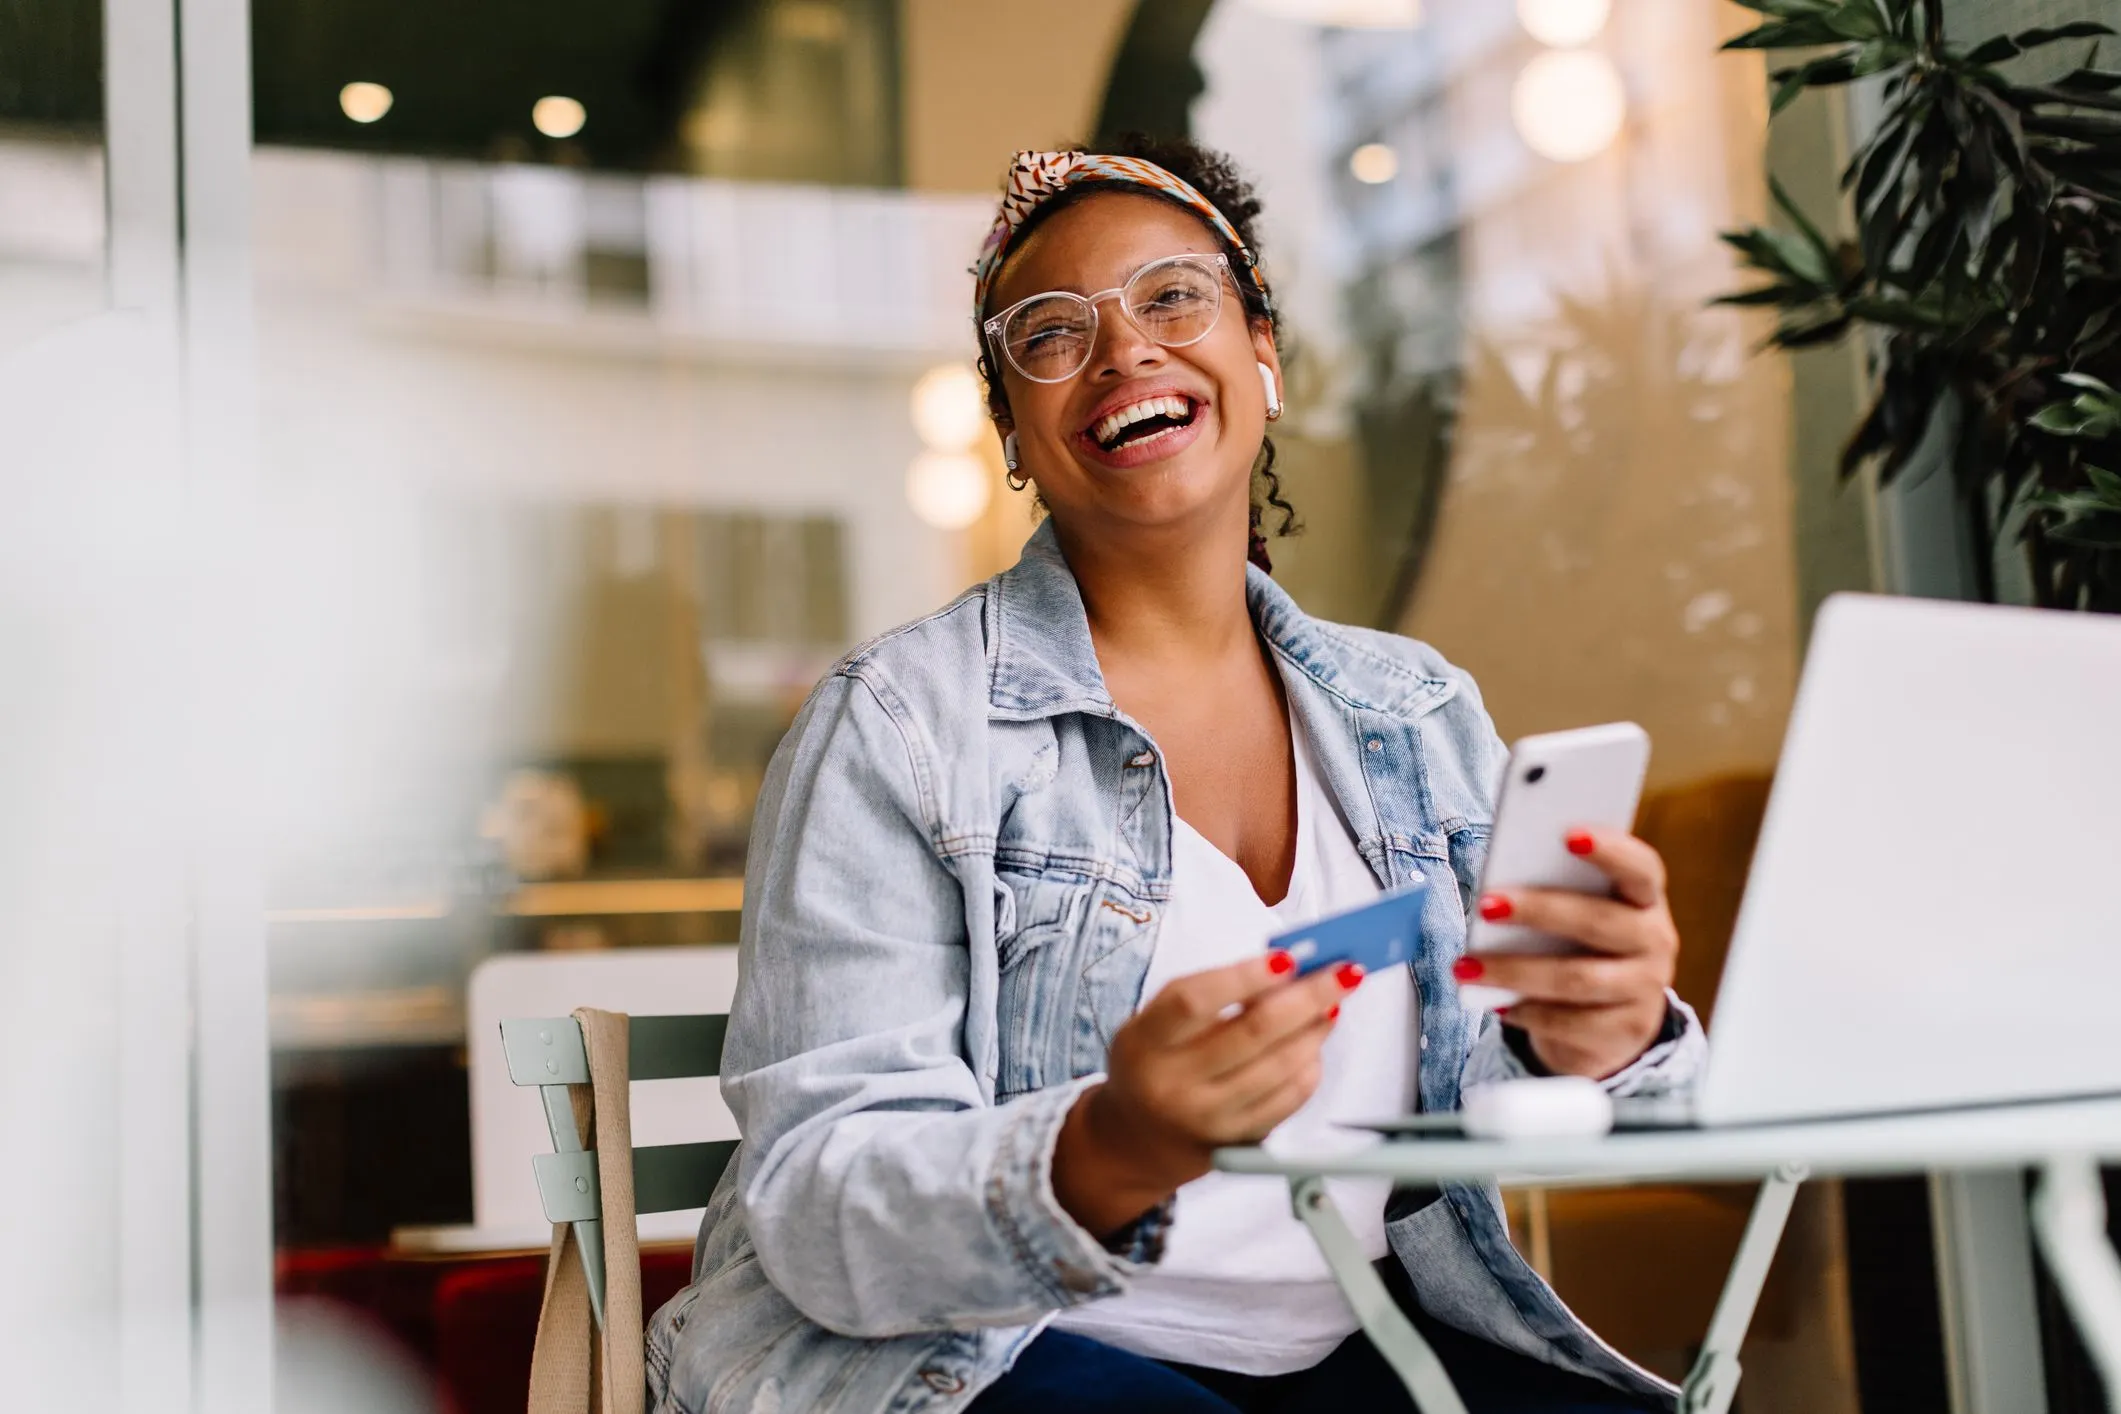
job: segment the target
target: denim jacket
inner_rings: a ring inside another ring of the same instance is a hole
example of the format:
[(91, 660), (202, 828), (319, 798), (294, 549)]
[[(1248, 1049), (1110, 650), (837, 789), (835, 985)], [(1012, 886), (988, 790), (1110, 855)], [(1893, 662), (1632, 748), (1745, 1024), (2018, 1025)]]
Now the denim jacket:
[[(873, 1414), (962, 1410), (1061, 1308), (1118, 1294), (1157, 1251), (1156, 1235), (1116, 1254), (1067, 1216), (1052, 1192), (1050, 1165), (1062, 1117), (1102, 1072), (1112, 1034), (1136, 1009), (1171, 887), (1173, 798), (1157, 744), (1115, 706), (1102, 680), (1075, 582), (1047, 525), (1031, 538), (1018, 565), (938, 612), (856, 649), (813, 692), (771, 763), (758, 808), (722, 1089), (745, 1138), (702, 1221), (691, 1284), (652, 1318), (646, 1364), (657, 1414)], [(1419, 996), (1418, 1097), (1428, 1111), (1454, 1108), (1464, 1080), (1524, 1073), (1499, 1032), (1461, 1011), (1449, 969), (1462, 950), (1504, 755), (1472, 681), (1420, 642), (1313, 620), (1255, 568), (1247, 592), (1259, 633), (1280, 661), (1325, 778), (1382, 886), (1430, 877), (1421, 953), (1411, 964)], [(1424, 1207), (1392, 1215), (1387, 1237), (1423, 1306), (1445, 1324), (1666, 1404), (1674, 1391), (1593, 1336), (1511, 1246), (1495, 1189), (1450, 1185)], [(1693, 1013), (1678, 1005), (1685, 1027), (1609, 1083), (1619, 1094), (1670, 1091), (1693, 1083), (1705, 1045)]]

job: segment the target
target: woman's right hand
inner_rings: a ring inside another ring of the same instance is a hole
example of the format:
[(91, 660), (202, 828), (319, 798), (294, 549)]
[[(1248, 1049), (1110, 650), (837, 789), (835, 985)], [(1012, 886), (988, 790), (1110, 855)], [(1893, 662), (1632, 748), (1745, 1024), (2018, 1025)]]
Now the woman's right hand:
[(1053, 1160), (1052, 1183), (1063, 1209), (1100, 1238), (1119, 1230), (1210, 1169), (1211, 1154), (1218, 1147), (1256, 1142), (1301, 1107), (1321, 1082), (1321, 1051), (1345, 995), (1361, 982), (1362, 970), (1351, 963), (1296, 979), (1293, 960), (1285, 952), (1272, 954), (1175, 979), (1118, 1030), (1110, 1047), (1106, 1080), (1079, 1098), (1062, 1126)]

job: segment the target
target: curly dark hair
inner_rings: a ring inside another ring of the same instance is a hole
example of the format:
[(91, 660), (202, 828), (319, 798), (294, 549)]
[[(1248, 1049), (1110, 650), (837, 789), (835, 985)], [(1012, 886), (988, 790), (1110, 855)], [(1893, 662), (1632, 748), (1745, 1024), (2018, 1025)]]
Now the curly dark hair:
[[(1223, 214), (1255, 260), (1261, 250), (1256, 221), (1263, 207), (1251, 184), (1228, 155), (1187, 139), (1159, 139), (1137, 132), (1122, 135), (1116, 142), (1093, 148), (1086, 144), (1075, 144), (1076, 149), (1149, 161), (1187, 182)], [(1248, 558), (1267, 572), (1272, 570), (1264, 524), (1268, 510), (1279, 514), (1272, 534), (1285, 537), (1302, 531), (1294, 508), (1283, 496), (1274, 441), (1266, 437), (1254, 467)], [(1168, 200), (1197, 217), (1194, 210), (1152, 188), (1092, 179), (1073, 185), (1035, 208), (1011, 237), (1002, 260), (1029, 234), (1058, 212), (1097, 192), (1114, 189)], [(978, 369), (986, 385), (990, 413), (1007, 416), (1009, 409), (999, 370), (983, 335), (989, 309), (981, 306), (973, 315), (980, 342)], [(1234, 281), (1248, 321), (1265, 324), (1279, 348), (1281, 339), (1279, 316), (1255, 282), (1239, 275)], [(1214, 232), (1231, 260), (1233, 273), (1243, 267), (1245, 256)]]

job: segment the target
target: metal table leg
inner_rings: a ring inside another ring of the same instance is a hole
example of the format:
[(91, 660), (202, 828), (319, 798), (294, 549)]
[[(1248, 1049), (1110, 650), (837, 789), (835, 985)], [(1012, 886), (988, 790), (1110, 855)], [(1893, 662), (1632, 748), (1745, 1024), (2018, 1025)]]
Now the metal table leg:
[(2121, 1261), (2106, 1233), (2106, 1209), (2098, 1165), (2087, 1157), (2053, 1159), (2044, 1165), (2031, 1207), (2033, 1231), (2065, 1303), (2103, 1381), (2109, 1410), (2121, 1410)]
[(2023, 1169), (2013, 1167), (1999, 1170), (1950, 1170), (1931, 1174), (1929, 1191), (1947, 1370), (1950, 1414), (2049, 1414), (2038, 1310), (2034, 1252)]
[(1468, 1414), (1439, 1359), (1395, 1302), (1331, 1199), (1322, 1177), (1306, 1176), (1289, 1179), (1295, 1215), (1309, 1228), (1329, 1267), (1354, 1310), (1366, 1335), (1404, 1382), (1419, 1414)]
[(1678, 1408), (1679, 1414), (1726, 1414), (1735, 1395), (1741, 1371), (1738, 1355), (1779, 1243), (1799, 1184), (1807, 1175), (1802, 1166), (1785, 1166), (1764, 1181), (1720, 1296), (1700, 1356), (1683, 1385)]

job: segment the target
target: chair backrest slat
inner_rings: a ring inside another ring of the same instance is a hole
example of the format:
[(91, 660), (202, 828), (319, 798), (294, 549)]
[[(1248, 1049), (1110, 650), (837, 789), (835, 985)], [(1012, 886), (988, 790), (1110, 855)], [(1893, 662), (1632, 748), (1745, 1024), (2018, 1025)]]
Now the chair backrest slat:
[(705, 1207), (738, 1146), (737, 1141), (721, 1140), (635, 1148), (633, 1156), (636, 1212), (645, 1214)]
[[(705, 1141), (657, 1146), (640, 1146), (633, 1150), (636, 1213), (643, 1214), (684, 1210), (704, 1207), (738, 1146), (736, 1141)], [(555, 1223), (592, 1221), (601, 1218), (601, 1184), (594, 1150), (533, 1156), (533, 1165), (546, 1218)]]
[(717, 1076), (720, 1071), (728, 1019), (725, 1015), (632, 1016), (629, 1023), (629, 1072), (633, 1081)]

